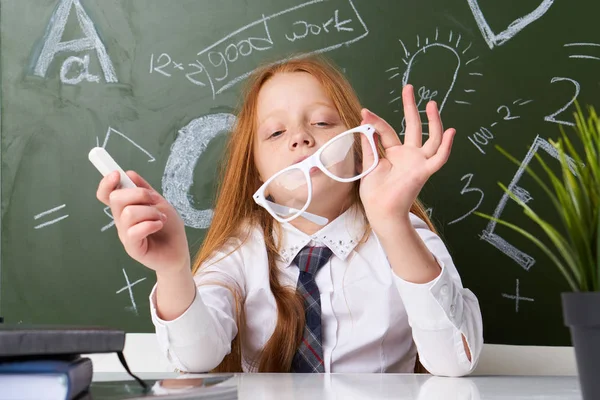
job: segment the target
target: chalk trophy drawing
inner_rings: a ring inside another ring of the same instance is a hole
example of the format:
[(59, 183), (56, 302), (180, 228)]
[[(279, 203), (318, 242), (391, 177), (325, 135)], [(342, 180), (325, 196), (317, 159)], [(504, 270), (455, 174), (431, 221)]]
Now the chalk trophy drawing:
[(210, 225), (213, 215), (213, 209), (198, 210), (194, 207), (188, 194), (193, 182), (194, 169), (199, 159), (211, 140), (220, 134), (230, 132), (236, 120), (234, 115), (227, 113), (219, 113), (200, 117), (192, 121), (180, 130), (178, 136), (172, 145), (170, 155), (167, 161), (162, 180), (162, 187), (163, 195), (178, 211), (187, 226), (200, 229), (206, 229)]
[(514, 295), (510, 294), (502, 293), (502, 297), (510, 299), (515, 301), (515, 312), (518, 313), (519, 311), (519, 304), (521, 301), (525, 301), (534, 302), (534, 299), (529, 297), (524, 297), (520, 295), (520, 287), (519, 279), (516, 279), (516, 291)]
[(588, 50), (596, 50), (598, 55), (594, 55), (578, 54), (569, 55), (569, 58), (578, 59), (583, 59), (600, 60), (600, 44), (596, 43), (568, 43), (563, 46), (566, 47), (577, 47), (578, 49), (584, 47)]
[[(475, 62), (479, 58), (466, 55), (473, 43), (468, 43), (465, 47), (462, 40), (462, 36), (451, 31), (447, 37), (444, 33), (443, 36), (437, 27), (432, 40), (427, 36), (423, 39), (417, 34), (416, 41), (417, 51), (411, 52), (402, 40), (399, 40), (405, 56), (402, 60), (405, 66), (403, 74), (401, 66), (395, 66), (385, 70), (391, 75), (387, 79), (391, 81), (401, 76), (401, 85), (399, 89), (394, 89), (389, 92), (392, 98), (388, 103), (395, 107), (394, 112), (400, 112), (402, 105), (400, 89), (408, 83), (412, 84), (415, 88), (417, 105), (420, 114), (425, 114), (425, 107), (428, 101), (435, 100), (438, 104), (438, 108), (441, 115), (450, 95), (454, 90), (459, 71)], [(437, 74), (440, 76), (426, 76), (427, 85), (418, 83), (423, 79), (416, 70), (416, 64), (424, 64), (428, 57), (438, 63), (443, 60), (443, 68), (452, 74), (450, 82), (445, 74)], [(459, 93), (461, 97), (453, 102), (462, 105), (471, 105), (467, 98), (477, 91), (472, 88), (468, 88)], [(479, 77), (484, 75), (478, 72), (470, 72), (469, 76)], [(428, 125), (426, 116), (422, 116), (423, 125)], [(401, 134), (403, 134), (405, 127), (405, 122), (403, 118)]]
[[(533, 200), (528, 191), (518, 185), (522, 175), (536, 153), (541, 149), (558, 160), (559, 156), (557, 151), (550, 143), (538, 136), (535, 137), (533, 143), (507, 188), (508, 190), (513, 192), (519, 199), (526, 203)], [(498, 249), (512, 259), (523, 268), (528, 271), (535, 263), (535, 259), (528, 254), (520, 250), (513, 245), (509, 243), (500, 236), (494, 232), (496, 225), (495, 221), (490, 220), (487, 226), (479, 237), (486, 241)], [(510, 198), (508, 194), (504, 193), (497, 206), (493, 214), (494, 218), (499, 218)], [(571, 158), (567, 156), (571, 171), (575, 174), (574, 162)]]
[(490, 48), (492, 49), (496, 46), (502, 45), (513, 37), (530, 24), (534, 22), (543, 16), (553, 4), (554, 0), (545, 0), (534, 10), (528, 14), (513, 21), (509, 25), (506, 29), (499, 33), (495, 33), (491, 28), (487, 22), (479, 5), (478, 0), (467, 0), (475, 19), (484, 39)]
[[(42, 49), (35, 62), (34, 75), (45, 77), (48, 69), (56, 54), (67, 52), (81, 52), (89, 50), (95, 50), (106, 82), (113, 83), (118, 81), (113, 65), (104, 45), (100, 39), (92, 21), (82, 6), (79, 0), (61, 0), (48, 24)], [(60, 78), (63, 83), (70, 84), (77, 84), (85, 80), (89, 82), (99, 82), (101, 78), (89, 72), (89, 56), (85, 54), (83, 58), (74, 56), (67, 58), (60, 69)], [(84, 36), (83, 38), (64, 42), (60, 42), (70, 13), (73, 7), (75, 8), (77, 19)], [(72, 70), (77, 70), (80, 75), (70, 78), (66, 75)]]
[(137, 280), (131, 284), (129, 278), (125, 270), (126, 269), (122, 269), (126, 283), (126, 286), (125, 286), (115, 292), (118, 294), (126, 290), (127, 290), (131, 302), (131, 306), (127, 307), (126, 306), (126, 310), (130, 310), (132, 311), (137, 315), (138, 315), (138, 311), (137, 307), (132, 290), (133, 286), (145, 280), (146, 278), (145, 277)]
[[(148, 156), (147, 162), (151, 163), (155, 161), (155, 157), (142, 147), (126, 135), (109, 126), (104, 138), (104, 139), (101, 145), (99, 139), (100, 138), (96, 137), (96, 146), (105, 148), (108, 144), (110, 138), (115, 136), (123, 139), (127, 142), (135, 147), (143, 153)], [(105, 207), (103, 210), (106, 215), (111, 219), (111, 222), (101, 228), (101, 232), (103, 232), (115, 225), (113, 217), (110, 211), (110, 207)]]

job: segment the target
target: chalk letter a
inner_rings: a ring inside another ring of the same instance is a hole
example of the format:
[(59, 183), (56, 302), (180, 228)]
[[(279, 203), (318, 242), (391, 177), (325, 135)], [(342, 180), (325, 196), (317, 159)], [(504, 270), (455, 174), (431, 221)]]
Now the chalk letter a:
[[(79, 52), (87, 50), (95, 50), (102, 68), (106, 82), (118, 82), (114, 68), (105, 48), (98, 35), (93, 23), (81, 5), (79, 0), (61, 0), (49, 23), (43, 47), (35, 65), (34, 74), (41, 77), (45, 77), (49, 66), (57, 53), (72, 51)], [(64, 42), (60, 42), (65, 28), (70, 11), (74, 4), (80, 27), (86, 37), (83, 38)]]

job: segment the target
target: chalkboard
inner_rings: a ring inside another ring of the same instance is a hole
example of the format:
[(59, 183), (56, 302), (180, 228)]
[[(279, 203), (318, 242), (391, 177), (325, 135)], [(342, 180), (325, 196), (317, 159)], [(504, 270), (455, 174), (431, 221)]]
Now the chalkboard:
[(533, 229), (514, 202), (506, 198), (496, 182), (507, 183), (543, 215), (552, 218), (547, 199), (530, 178), (493, 148), (500, 144), (526, 165), (536, 151), (553, 163), (547, 139), (558, 137), (560, 125), (571, 130), (575, 100), (582, 104), (599, 103), (600, 31), (597, 27), (600, 7), (593, 1), (513, 0), (402, 1), (333, 0), (179, 1), (152, 0), (0, 0), (2, 207), (0, 313), (8, 323), (54, 323), (110, 325), (132, 332), (153, 332), (148, 310), (148, 294), (155, 280), (152, 272), (128, 258), (119, 242), (109, 213), (94, 197), (100, 176), (86, 158), (90, 148), (103, 145), (124, 168), (137, 170), (174, 204), (185, 219), (192, 254), (200, 248), (211, 216), (219, 164), (244, 78), (259, 65), (299, 54), (325, 53), (346, 73), (365, 105), (389, 121), (400, 132), (404, 129), (399, 90), (407, 80), (415, 86), (422, 111), (427, 99), (437, 100), (445, 125), (458, 130), (450, 160), (427, 184), (421, 196), (453, 255), (465, 285), (475, 292), (481, 302), (487, 343), (569, 345), (569, 335), (562, 322), (559, 293), (568, 289), (554, 266), (528, 240), (472, 214), (476, 210), (497, 215)]

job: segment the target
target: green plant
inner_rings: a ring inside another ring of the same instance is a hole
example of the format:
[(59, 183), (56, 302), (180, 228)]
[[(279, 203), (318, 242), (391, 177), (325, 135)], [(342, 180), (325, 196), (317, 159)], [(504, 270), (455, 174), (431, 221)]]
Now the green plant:
[[(538, 215), (533, 209), (523, 202), (502, 183), (498, 183), (511, 198), (520, 205), (527, 216), (543, 229), (554, 247), (553, 251), (532, 234), (512, 223), (478, 212), (474, 214), (493, 220), (518, 232), (536, 244), (551, 260), (559, 269), (573, 291), (600, 291), (600, 152), (600, 120), (593, 107), (589, 107), (587, 119), (579, 106), (574, 114), (576, 122), (574, 129), (583, 149), (581, 154), (577, 152), (570, 139), (561, 127), (560, 131), (561, 135), (557, 141), (549, 140), (559, 154), (561, 179), (552, 171), (539, 154), (534, 155), (552, 183), (550, 188), (531, 168), (527, 167), (527, 173), (537, 182), (547, 195), (557, 212), (564, 226), (565, 235)], [(497, 145), (498, 150), (518, 166), (520, 162)]]

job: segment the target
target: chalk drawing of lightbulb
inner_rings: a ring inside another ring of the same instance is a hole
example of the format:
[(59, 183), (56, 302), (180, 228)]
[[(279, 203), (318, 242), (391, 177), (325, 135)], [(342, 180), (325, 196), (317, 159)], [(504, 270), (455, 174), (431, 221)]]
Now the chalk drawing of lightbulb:
[[(416, 51), (410, 52), (403, 40), (399, 40), (405, 55), (402, 59), (404, 67), (398, 66), (388, 68), (385, 72), (389, 74), (388, 80), (394, 83), (394, 87), (389, 92), (391, 99), (388, 103), (394, 108), (394, 112), (401, 112), (402, 106), (401, 88), (410, 83), (415, 89), (415, 100), (422, 120), (424, 135), (428, 124), (425, 109), (427, 103), (431, 100), (437, 101), (440, 115), (450, 98), (454, 98), (454, 103), (461, 105), (472, 105), (468, 98), (477, 91), (469, 87), (460, 91), (456, 86), (458, 75), (471, 68), (479, 57), (472, 57), (467, 54), (473, 43), (468, 43), (465, 48), (461, 35), (450, 31), (447, 43), (445, 34), (443, 39), (438, 27), (432, 40), (427, 36), (422, 39), (418, 34), (416, 38)], [(430, 72), (432, 68), (420, 68), (420, 66), (427, 66), (433, 64), (440, 66), (435, 75)], [(482, 77), (483, 73), (475, 72), (468, 72), (469, 77)], [(403, 117), (401, 135), (405, 129), (405, 121)], [(396, 86), (400, 79), (400, 88)]]

